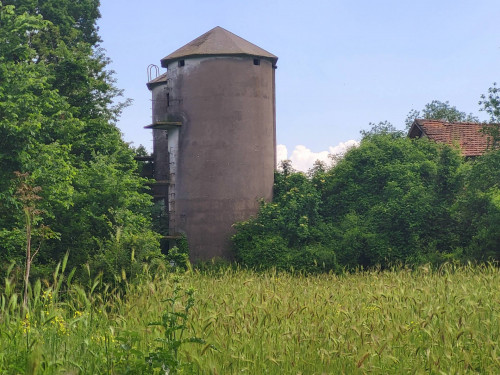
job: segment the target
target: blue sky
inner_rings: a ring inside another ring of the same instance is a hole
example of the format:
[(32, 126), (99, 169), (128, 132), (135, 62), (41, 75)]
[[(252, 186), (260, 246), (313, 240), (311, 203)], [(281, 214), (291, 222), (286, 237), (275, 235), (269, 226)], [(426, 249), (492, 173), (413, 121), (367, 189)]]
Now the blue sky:
[(287, 148), (289, 158), (294, 150), (299, 154), (306, 152), (308, 160), (350, 140), (360, 140), (359, 130), (369, 128), (369, 123), (386, 120), (403, 129), (405, 116), (412, 108), (419, 109), (434, 99), (448, 101), (462, 111), (478, 114), (480, 118), (486, 119), (484, 114), (478, 113), (480, 96), (496, 81), (500, 81), (500, 1), (496, 0), (412, 0), (333, 0), (329, 1), (259, 0), (246, 1), (212, 0), (147, 0), (142, 2), (118, 0), (102, 0), (100, 32), (107, 55), (113, 61), (110, 67), (116, 71), (117, 86), (125, 90), (125, 97), (133, 99), (133, 104), (125, 110), (118, 125), (127, 142), (152, 148), (151, 132), (142, 128), (151, 122), (150, 93), (145, 85), (147, 78), (146, 68), (150, 63), (160, 65), (160, 59), (214, 27), (220, 26), (279, 56), (276, 75), (277, 95), (277, 142)]

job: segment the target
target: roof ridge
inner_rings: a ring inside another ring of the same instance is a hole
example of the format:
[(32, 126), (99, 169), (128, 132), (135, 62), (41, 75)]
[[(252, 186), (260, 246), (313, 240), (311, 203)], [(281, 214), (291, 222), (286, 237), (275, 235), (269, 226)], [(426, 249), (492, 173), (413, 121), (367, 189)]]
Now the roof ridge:
[(464, 122), (460, 121), (455, 121), (453, 122), (441, 120), (431, 119), (417, 119), (414, 121), (432, 123), (451, 124), (455, 124), (474, 125), (488, 125), (488, 123), (481, 122), (477, 122), (465, 121)]

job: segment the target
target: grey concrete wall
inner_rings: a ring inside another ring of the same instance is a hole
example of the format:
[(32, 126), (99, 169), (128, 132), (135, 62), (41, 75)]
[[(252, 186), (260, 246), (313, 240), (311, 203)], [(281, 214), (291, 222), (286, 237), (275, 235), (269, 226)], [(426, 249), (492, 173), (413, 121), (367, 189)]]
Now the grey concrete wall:
[[(231, 258), (230, 238), (233, 233), (232, 223), (244, 220), (257, 213), (259, 199), (271, 200), (275, 165), (275, 128), (274, 69), (270, 61), (261, 58), (260, 65), (254, 65), (252, 57), (204, 57), (200, 58), (186, 58), (184, 67), (178, 67), (176, 60), (168, 66), (167, 91), (170, 99), (166, 115), (183, 117), (183, 124), (180, 130), (175, 191), (175, 218), (177, 230), (187, 235), (192, 260), (204, 260), (216, 257)], [(157, 143), (154, 151), (159, 156), (159, 148), (165, 145)], [(165, 161), (156, 159), (157, 169), (162, 170), (159, 164)]]
[[(155, 157), (155, 179), (160, 180), (167, 180), (169, 176), (168, 152), (168, 135), (166, 130), (161, 130), (153, 129), (153, 154)], [(166, 94), (168, 93), (169, 89), (166, 82), (156, 85), (152, 87), (152, 110), (153, 114), (152, 118), (152, 122), (161, 121), (167, 117), (167, 111)]]
[[(161, 130), (153, 129), (153, 144), (154, 166), (154, 178), (159, 181), (165, 181), (169, 179), (169, 166), (168, 143), (168, 134), (166, 130)], [(153, 114), (152, 122), (159, 121), (159, 119), (166, 117), (167, 113), (167, 106), (165, 101), (166, 95), (168, 91), (167, 82), (154, 85), (151, 90), (152, 92), (152, 108)], [(168, 207), (168, 201), (169, 185), (154, 185), (152, 193), (155, 198), (155, 201), (164, 200), (165, 207)]]

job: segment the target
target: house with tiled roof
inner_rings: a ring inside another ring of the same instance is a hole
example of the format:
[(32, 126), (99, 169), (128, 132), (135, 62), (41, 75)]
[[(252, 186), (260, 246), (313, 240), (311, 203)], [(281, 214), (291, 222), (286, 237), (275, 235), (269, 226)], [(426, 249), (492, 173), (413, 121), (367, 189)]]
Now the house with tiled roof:
[(489, 143), (489, 136), (483, 132), (484, 124), (480, 123), (476, 123), (458, 122), (454, 123), (437, 120), (416, 119), (409, 130), (408, 135), (409, 138), (421, 138), (425, 137), (440, 143), (459, 146), (464, 157), (476, 157), (481, 155), (487, 150)]

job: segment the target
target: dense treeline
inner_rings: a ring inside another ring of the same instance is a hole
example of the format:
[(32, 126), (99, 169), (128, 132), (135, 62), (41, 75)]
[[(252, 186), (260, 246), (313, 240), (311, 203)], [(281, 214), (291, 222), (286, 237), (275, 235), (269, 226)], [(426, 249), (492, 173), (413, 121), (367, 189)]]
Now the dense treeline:
[[(151, 230), (151, 200), (144, 188), (145, 180), (139, 177), (133, 151), (122, 139), (115, 123), (125, 103), (116, 102), (121, 93), (115, 86), (108, 60), (100, 48), (96, 21), (99, 17), (99, 0), (5, 0), (0, 3), (0, 260), (0, 273), (13, 261), (20, 266), (28, 260), (34, 260), (32, 272), (37, 276), (47, 276), (65, 253), (70, 252), (69, 267), (90, 262), (91, 269), (112, 278), (123, 271), (128, 275), (139, 272), (144, 262), (153, 262), (162, 258), (158, 234)], [(497, 229), (500, 222), (500, 154), (495, 150), (474, 161), (466, 161), (452, 147), (407, 139), (389, 123), (383, 121), (364, 133), (360, 147), (351, 150), (331, 168), (319, 164), (307, 175), (295, 172), (288, 163), (276, 175), (273, 203), (262, 203), (258, 217), (236, 224), (237, 232), (234, 238), (237, 259), (247, 266), (273, 266), (311, 271), (404, 263), (439, 262), (450, 259), (498, 260), (500, 240)], [(476, 117), (459, 111), (445, 103), (434, 101), (423, 110), (409, 112), (407, 125), (417, 116), (445, 118), (451, 121), (476, 121)], [(499, 89), (494, 85), (480, 101), (493, 122), (500, 123)], [(495, 147), (499, 138), (497, 126), (488, 128)]]
[(133, 273), (140, 269), (142, 260), (160, 257), (158, 235), (150, 230), (150, 196), (144, 192), (145, 179), (139, 178), (133, 150), (123, 141), (115, 123), (125, 102), (117, 105), (116, 99), (122, 93), (115, 87), (112, 73), (107, 69), (108, 61), (100, 48), (96, 20), (100, 17), (97, 0), (7, 0), (0, 4), (0, 260), (6, 267), (11, 261), (23, 265), (27, 240), (31, 239), (32, 255), (36, 254), (34, 272), (39, 275), (48, 274), (67, 251), (71, 252), (70, 263), (74, 265), (90, 262), (96, 272), (103, 271), (108, 275), (125, 270)]
[(439, 263), (450, 260), (467, 261), (500, 260), (500, 150), (491, 150), (483, 156), (473, 160), (465, 160), (456, 148), (424, 139), (412, 140), (386, 123), (379, 123), (364, 135), (359, 147), (350, 150), (330, 169), (318, 162), (308, 175), (293, 170), (288, 162), (276, 173), (273, 203), (262, 203), (258, 216), (236, 225), (237, 233), (234, 237), (236, 257), (245, 265), (255, 267), (275, 266), (279, 268), (310, 271), (347, 269), (404, 264)]

